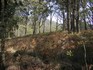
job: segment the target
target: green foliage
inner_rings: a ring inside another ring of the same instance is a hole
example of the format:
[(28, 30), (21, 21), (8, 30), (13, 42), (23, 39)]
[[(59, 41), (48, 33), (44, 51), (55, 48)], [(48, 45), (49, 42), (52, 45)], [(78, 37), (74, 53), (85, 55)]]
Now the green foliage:
[(93, 0), (90, 0), (90, 2), (93, 2)]
[(68, 51), (67, 52), (68, 57), (69, 56), (73, 56), (73, 54), (71, 50), (70, 50)]
[[(14, 9), (18, 6), (13, 2), (8, 0), (4, 2), (6, 3), (4, 4), (5, 6), (4, 11), (0, 13), (0, 28), (1, 26), (0, 31), (1, 29), (0, 33), (1, 31), (2, 33), (0, 38), (2, 38), (3, 35), (5, 35), (6, 39), (12, 32), (13, 34), (13, 30), (16, 28), (18, 28), (17, 23), (18, 19), (19, 18), (14, 15), (15, 14), (15, 10), (17, 9)], [(2, 9), (1, 8), (1, 10), (2, 10)], [(5, 21), (2, 21), (3, 20)]]

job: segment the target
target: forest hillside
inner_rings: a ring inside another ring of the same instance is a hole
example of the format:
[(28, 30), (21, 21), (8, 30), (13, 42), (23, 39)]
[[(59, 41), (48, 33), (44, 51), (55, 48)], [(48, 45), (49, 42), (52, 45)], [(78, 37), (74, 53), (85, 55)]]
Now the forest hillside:
[[(5, 62), (11, 62), (8, 60), (10, 60), (9, 53), (13, 55), (10, 55), (13, 60), (15, 59), (17, 61), (12, 61), (13, 64), (17, 64), (15, 62), (21, 63), (25, 64), (23, 63), (27, 64), (27, 67), (32, 64), (33, 65), (32, 63), (33, 61), (37, 63), (37, 65), (34, 65), (38, 67), (39, 64), (38, 63), (38, 62), (42, 64), (43, 63), (44, 65), (39, 66), (39, 68), (42, 68), (42, 66), (44, 66), (43, 68), (46, 68), (45, 66), (48, 65), (50, 69), (48, 69), (48, 70), (52, 69), (55, 70), (53, 69), (58, 70), (60, 70), (60, 68), (71, 68), (71, 70), (72, 70), (73, 67), (76, 70), (76, 69), (80, 69), (81, 70), (82, 66), (84, 69), (85, 63), (85, 58), (87, 63), (90, 67), (92, 67), (91, 64), (93, 64), (93, 56), (92, 58), (93, 52), (93, 31), (91, 30), (86, 30), (88, 31), (83, 31), (79, 33), (73, 33), (69, 34), (66, 32), (55, 32), (43, 34), (32, 35), (16, 38), (7, 40), (6, 43), (6, 50), (9, 54), (6, 56), (8, 61)], [(54, 65), (56, 67), (58, 64), (58, 68), (57, 69), (53, 68)], [(18, 56), (20, 59), (17, 60)], [(86, 58), (84, 57), (85, 55), (86, 53)], [(5, 63), (8, 65), (10, 64)], [(86, 46), (86, 48), (83, 47)]]
[(0, 0), (0, 70), (93, 70), (93, 0)]

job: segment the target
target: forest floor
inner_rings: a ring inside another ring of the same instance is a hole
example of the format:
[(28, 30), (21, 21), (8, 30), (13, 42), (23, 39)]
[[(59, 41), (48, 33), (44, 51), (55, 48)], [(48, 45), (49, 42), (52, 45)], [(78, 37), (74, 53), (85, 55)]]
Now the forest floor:
[[(74, 67), (74, 70), (81, 70), (81, 67), (84, 66), (84, 59), (83, 62), (81, 58), (84, 58), (80, 56), (84, 55), (80, 53), (83, 53), (81, 49), (78, 49), (78, 47), (82, 46), (84, 44), (89, 45), (89, 47), (92, 47), (93, 41), (93, 31), (91, 30), (87, 30), (89, 31), (85, 31), (78, 33), (72, 33), (68, 34), (67, 32), (55, 32), (43, 34), (31, 35), (26, 36), (17, 38), (10, 39), (6, 40), (6, 45), (5, 45), (6, 47), (5, 48), (7, 52), (6, 53), (6, 65), (8, 68), (6, 69), (12, 68), (9, 66), (15, 66), (13, 67), (18, 68), (22, 70), (66, 70), (64, 69), (68, 70), (72, 70)], [(78, 60), (79, 59), (81, 59), (81, 61)], [(77, 59), (77, 61), (75, 61), (76, 59)], [(91, 39), (91, 44), (90, 42)], [(93, 50), (92, 48), (91, 51)], [(80, 54), (81, 54), (81, 55), (77, 55)], [(85, 41), (86, 39), (86, 43)], [(76, 55), (78, 56), (75, 56)]]

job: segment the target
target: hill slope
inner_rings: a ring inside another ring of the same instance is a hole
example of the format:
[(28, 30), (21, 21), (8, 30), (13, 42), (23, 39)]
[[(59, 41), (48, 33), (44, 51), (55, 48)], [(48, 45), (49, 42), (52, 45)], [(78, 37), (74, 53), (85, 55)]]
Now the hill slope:
[[(83, 31), (79, 33), (75, 33), (67, 34), (67, 32), (58, 32), (43, 34), (39, 34), (31, 36), (30, 35), (28, 36), (21, 37), (13, 39), (7, 40), (6, 43), (6, 49), (9, 53), (9, 51), (13, 53), (13, 56), (12, 57), (17, 59), (16, 61), (16, 63), (19, 58), (16, 57), (20, 57), (19, 63), (25, 64), (25, 63), (30, 66), (33, 66), (33, 63), (37, 63), (35, 66), (37, 66), (38, 69), (38, 64), (39, 65), (42, 65), (43, 62), (43, 65), (46, 70), (50, 70), (51, 69), (56, 70), (64, 69), (64, 67), (68, 70), (68, 69), (72, 70), (73, 67), (74, 69), (75, 70), (81, 70), (81, 66), (82, 68), (85, 64), (85, 63), (84, 59), (85, 61), (84, 54), (85, 56), (84, 46), (84, 44), (87, 52), (87, 64), (89, 65), (93, 64), (93, 55), (92, 57), (93, 53), (93, 31), (89, 30), (87, 31)], [(56, 67), (57, 65), (58, 67), (59, 68), (55, 69)], [(9, 55), (8, 56), (7, 54), (8, 58), (10, 58)], [(40, 62), (40, 64), (39, 64), (36, 62)], [(47, 64), (49, 66), (46, 68)], [(43, 67), (39, 66), (41, 68)]]

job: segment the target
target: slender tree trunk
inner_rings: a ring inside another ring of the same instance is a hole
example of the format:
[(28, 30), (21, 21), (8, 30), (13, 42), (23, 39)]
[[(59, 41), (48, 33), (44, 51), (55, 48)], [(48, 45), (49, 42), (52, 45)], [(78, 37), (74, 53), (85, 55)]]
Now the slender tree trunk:
[(0, 68), (1, 70), (5, 70), (5, 54), (4, 49), (5, 51), (4, 47), (5, 49), (5, 39), (3, 37), (1, 40), (1, 49), (0, 53), (1, 55), (0, 60), (1, 58), (0, 63)]
[(25, 26), (25, 35), (27, 35), (27, 23)]
[(84, 29), (85, 27), (85, 30), (87, 30), (87, 26), (85, 14), (84, 15), (84, 19), (83, 20), (85, 25)]
[(33, 35), (36, 34), (36, 21), (34, 21), (33, 24)]
[[(85, 30), (87, 30), (87, 26), (86, 19), (86, 11), (83, 13), (83, 19), (85, 26), (84, 25)], [(83, 10), (87, 10), (86, 9), (86, 0), (83, 2), (82, 0), (82, 3), (83, 5), (82, 4)]]
[(56, 26), (56, 31), (58, 31), (58, 17), (57, 15)]
[(73, 2), (73, 7), (72, 18), (71, 29), (74, 33), (75, 31), (75, 21), (74, 23), (75, 19), (75, 0)]
[(79, 25), (79, 0), (77, 0), (77, 7), (76, 12), (77, 10), (76, 21), (76, 31), (79, 32), (79, 28), (78, 23)]
[(43, 33), (45, 33), (45, 21), (43, 21)]
[(34, 15), (33, 20), (34, 18), (33, 25), (33, 35), (36, 34), (36, 16), (34, 12)]
[(80, 21), (79, 25), (80, 27), (80, 32), (82, 29), (82, 23)]
[(67, 29), (69, 33), (69, 0), (67, 0)]
[(41, 33), (40, 27), (41, 29), (40, 23), (41, 25), (41, 20), (40, 18), (39, 25), (39, 33)]
[(28, 27), (27, 22), (28, 18), (26, 17), (25, 29), (25, 36), (27, 33), (27, 29)]
[(50, 33), (52, 30), (52, 12), (50, 15)]
[[(1, 13), (2, 9), (2, 1), (0, 0), (0, 15), (1, 15), (2, 11)], [(1, 17), (1, 16), (0, 16), (0, 17)]]
[(25, 31), (25, 34), (24, 35), (28, 34), (27, 33), (27, 26), (26, 28), (27, 25), (25, 23), (25, 29), (24, 27)]
[(85, 67), (86, 67), (85, 70), (88, 70), (87, 58), (87, 57), (86, 53), (87, 55), (86, 48), (85, 44), (83, 44), (84, 50), (84, 55)]
[(4, 53), (5, 45), (5, 40), (6, 30), (5, 25), (6, 27), (4, 20), (4, 11), (5, 5), (4, 7), (5, 1), (3, 0), (1, 0), (2, 6), (1, 12), (2, 14), (2, 19), (1, 23), (4, 24), (2, 26), (2, 30), (1, 43), (1, 47), (0, 45), (1, 51), (1, 57), (0, 58), (1, 58), (0, 62), (1, 60), (0, 64), (0, 68), (1, 70), (5, 70), (4, 66), (5, 62), (5, 51)]
[(92, 10), (92, 24), (93, 22), (93, 8)]
[(63, 30), (65, 30), (65, 11), (62, 12), (63, 16)]

